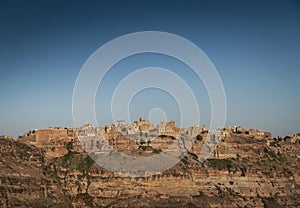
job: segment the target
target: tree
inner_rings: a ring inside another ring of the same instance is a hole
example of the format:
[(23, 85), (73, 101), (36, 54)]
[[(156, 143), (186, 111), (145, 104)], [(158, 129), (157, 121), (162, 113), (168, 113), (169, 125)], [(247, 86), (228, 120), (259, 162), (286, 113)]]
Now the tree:
[(201, 141), (203, 140), (203, 137), (202, 136), (198, 134), (196, 137), (196, 140)]

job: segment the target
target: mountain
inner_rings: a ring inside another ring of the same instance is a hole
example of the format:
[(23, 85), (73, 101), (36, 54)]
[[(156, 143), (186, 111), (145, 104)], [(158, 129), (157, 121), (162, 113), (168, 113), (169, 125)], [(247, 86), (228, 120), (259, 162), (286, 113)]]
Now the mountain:
[[(197, 146), (203, 145), (203, 140), (195, 140), (196, 147), (192, 149), (173, 167), (161, 173), (142, 177), (120, 175), (109, 171), (100, 166), (92, 160), (82, 147), (66, 143), (36, 144), (22, 140), (15, 140), (8, 138), (0, 138), (0, 207), (148, 207), (280, 207), (300, 207), (300, 158), (299, 154), (300, 144), (289, 140), (269, 142), (265, 139), (251, 137), (245, 134), (233, 133), (224, 138), (218, 145), (213, 155), (202, 164), (197, 157)], [(137, 155), (145, 156), (152, 147), (133, 149)]]

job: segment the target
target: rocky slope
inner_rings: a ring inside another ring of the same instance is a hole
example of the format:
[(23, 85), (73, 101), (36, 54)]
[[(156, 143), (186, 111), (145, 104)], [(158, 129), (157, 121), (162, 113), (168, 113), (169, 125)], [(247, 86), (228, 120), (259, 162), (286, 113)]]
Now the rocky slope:
[[(195, 153), (200, 150), (196, 146), (176, 165), (163, 173), (147, 177), (128, 177), (117, 175), (104, 169), (95, 163), (86, 153), (72, 149), (62, 150), (67, 154), (57, 157), (51, 156), (47, 147), (38, 147), (9, 139), (0, 139), (0, 207), (300, 207), (300, 173), (299, 144), (284, 142), (268, 145), (265, 141), (238, 135), (233, 135), (221, 142), (212, 157), (203, 163), (199, 162)], [(194, 141), (200, 145), (202, 141)]]

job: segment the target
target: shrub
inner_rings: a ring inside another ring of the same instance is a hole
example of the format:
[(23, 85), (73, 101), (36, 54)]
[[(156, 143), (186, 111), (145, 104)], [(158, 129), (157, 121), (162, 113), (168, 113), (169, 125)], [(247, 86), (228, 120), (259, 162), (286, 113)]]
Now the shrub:
[(230, 170), (233, 166), (232, 162), (230, 161), (232, 160), (226, 159), (207, 159), (208, 163), (208, 166), (212, 168), (215, 168), (219, 170), (226, 170), (230, 171)]

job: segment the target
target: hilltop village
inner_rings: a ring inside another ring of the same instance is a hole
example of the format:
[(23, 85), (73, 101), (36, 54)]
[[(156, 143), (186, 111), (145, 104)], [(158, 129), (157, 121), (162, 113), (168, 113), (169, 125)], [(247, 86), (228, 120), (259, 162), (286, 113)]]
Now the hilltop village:
[[(101, 127), (93, 127), (90, 123), (78, 128), (69, 128), (51, 127), (46, 129), (34, 130), (29, 131), (15, 140), (10, 136), (0, 136), (0, 207), (117, 207), (245, 207), (299, 207), (300, 187), (300, 133), (283, 137), (272, 137), (271, 133), (260, 130), (246, 129), (240, 126), (226, 127), (218, 130), (221, 136), (207, 159), (202, 162), (198, 156), (203, 152), (209, 132), (205, 125), (186, 128), (177, 128), (174, 121), (164, 122), (154, 125), (140, 117), (138, 121), (128, 124), (121, 120), (114, 124)], [(150, 175), (138, 176), (120, 175), (104, 168), (93, 161), (87, 153), (100, 154), (105, 151), (105, 143), (114, 149), (125, 154), (140, 157), (145, 157), (158, 154), (164, 151), (171, 151), (174, 143), (187, 151), (177, 164), (169, 169)], [(191, 139), (192, 145), (187, 149), (187, 143), (181, 141), (184, 136)]]
[[(175, 121), (164, 122), (154, 125), (148, 121), (141, 117), (139, 120), (127, 125), (124, 120), (120, 120), (113, 124), (94, 128), (90, 123), (78, 128), (70, 128), (52, 127), (45, 129), (28, 131), (24, 135), (19, 137), (17, 141), (23, 142), (48, 149), (47, 153), (51, 157), (55, 157), (62, 156), (67, 153), (69, 149), (80, 152), (87, 151), (100, 151), (104, 138), (108, 144), (117, 150), (125, 152), (129, 154), (142, 148), (152, 147), (153, 151), (160, 151), (168, 148), (179, 135), (183, 134), (193, 138), (194, 142), (190, 151), (195, 154), (199, 155), (203, 144), (208, 132), (205, 124), (201, 127), (195, 125), (187, 128), (180, 128), (175, 126)], [(257, 140), (264, 143), (269, 146), (276, 146), (277, 142), (300, 143), (300, 134), (288, 135), (290, 136), (273, 138), (271, 133), (260, 130), (250, 129), (245, 129), (240, 126), (228, 126), (220, 130), (222, 139), (211, 156), (217, 158), (226, 158), (230, 156), (235, 157), (239, 154), (247, 155), (251, 156), (252, 152), (243, 151), (243, 149), (247, 150), (251, 146), (252, 142)], [(236, 145), (236, 147), (228, 147), (228, 143), (237, 137), (241, 137), (247, 139), (248, 143)]]

